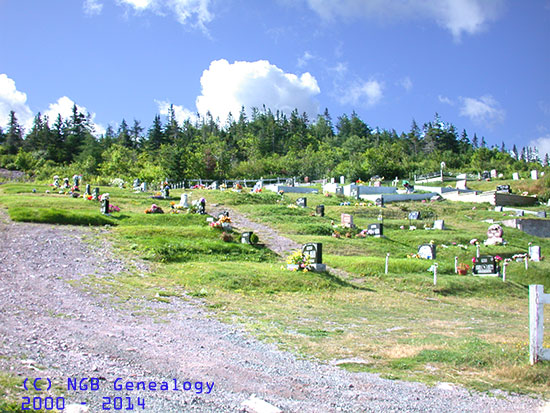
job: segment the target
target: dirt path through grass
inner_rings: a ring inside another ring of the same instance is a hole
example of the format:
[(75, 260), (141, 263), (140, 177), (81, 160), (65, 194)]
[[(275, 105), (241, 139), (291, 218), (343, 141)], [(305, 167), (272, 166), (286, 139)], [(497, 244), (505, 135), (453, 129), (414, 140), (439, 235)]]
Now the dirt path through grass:
[[(391, 412), (520, 412), (540, 410), (542, 402), (528, 397), (512, 396), (497, 398), (473, 393), (448, 385), (428, 387), (421, 384), (384, 380), (375, 375), (363, 373), (353, 374), (334, 367), (303, 360), (252, 338), (235, 327), (217, 322), (201, 302), (187, 297), (171, 297), (169, 303), (149, 300), (140, 297), (124, 302), (100, 291), (102, 285), (94, 280), (133, 274), (137, 277), (147, 277), (147, 266), (138, 260), (132, 262), (119, 258), (102, 236), (103, 230), (47, 225), (12, 223), (4, 219), (0, 224), (0, 377), (16, 377), (17, 388), (4, 387), (3, 391), (13, 394), (18, 391), (24, 378), (51, 378), (55, 384), (49, 394), (56, 396), (66, 395), (67, 403), (86, 401), (92, 412), (99, 412), (105, 397), (130, 397), (137, 411), (165, 413), (194, 411), (209, 412), (242, 412), (241, 403), (254, 394), (287, 412)], [(96, 377), (100, 379), (99, 391), (67, 391), (68, 377), (79, 378)], [(117, 377), (124, 382), (158, 382), (157, 390), (114, 390)], [(215, 383), (210, 394), (206, 394), (206, 384), (199, 395), (197, 382)], [(145, 411), (137, 406), (137, 397), (145, 401)], [(159, 390), (162, 382), (168, 382), (170, 390)], [(186, 383), (191, 383), (194, 390), (184, 390)]]
[[(209, 207), (208, 211), (212, 216), (217, 217), (225, 211), (229, 212), (230, 217), (233, 225), (241, 231), (253, 231), (259, 238), (259, 242), (264, 244), (270, 249), (279, 255), (284, 258), (297, 250), (301, 249), (301, 245), (297, 243), (289, 238), (282, 235), (272, 228), (268, 226), (251, 220), (245, 215), (234, 209), (217, 205)], [(345, 280), (358, 284), (362, 283), (365, 279), (355, 279), (347, 272), (343, 270), (327, 266), (329, 272), (338, 276)]]

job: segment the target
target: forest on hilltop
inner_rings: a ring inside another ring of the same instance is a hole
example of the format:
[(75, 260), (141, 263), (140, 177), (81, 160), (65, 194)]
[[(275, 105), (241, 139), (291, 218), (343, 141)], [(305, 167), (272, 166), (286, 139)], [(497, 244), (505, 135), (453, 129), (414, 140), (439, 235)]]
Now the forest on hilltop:
[(16, 113), (11, 111), (6, 129), (0, 128), (0, 167), (27, 172), (30, 178), (49, 181), (53, 175), (68, 176), (81, 173), (91, 181), (100, 182), (115, 178), (153, 182), (166, 178), (176, 180), (199, 178), (208, 179), (251, 178), (285, 176), (307, 177), (314, 179), (343, 175), (350, 180), (367, 180), (372, 176), (410, 178), (413, 174), (438, 171), (443, 160), (450, 171), (477, 172), (493, 169), (510, 176), (513, 172), (548, 166), (548, 155), (541, 161), (535, 148), (522, 148), (488, 147), (483, 136), (480, 141), (475, 133), (471, 138), (465, 130), (459, 133), (454, 125), (441, 120), (438, 115), (420, 127), (414, 119), (408, 133), (369, 127), (356, 113), (340, 115), (334, 123), (327, 109), (313, 121), (295, 109), (289, 116), (279, 111), (273, 112), (267, 108), (253, 108), (249, 119), (243, 107), (236, 120), (231, 113), (223, 126), (209, 115), (178, 123), (173, 106), (164, 121), (158, 113), (147, 131), (137, 119), (130, 125), (123, 119), (116, 131), (110, 125), (101, 136), (96, 136), (90, 115), (82, 112), (74, 104), (71, 116), (64, 120), (60, 114), (53, 122), (39, 113), (34, 117), (32, 128), (26, 133), (18, 122)]

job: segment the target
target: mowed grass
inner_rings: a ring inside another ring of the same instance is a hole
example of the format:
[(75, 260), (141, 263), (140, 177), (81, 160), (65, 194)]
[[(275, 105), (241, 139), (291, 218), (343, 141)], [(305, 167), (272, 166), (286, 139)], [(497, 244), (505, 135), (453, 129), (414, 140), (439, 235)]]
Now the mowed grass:
[[(120, 253), (137, 255), (152, 262), (152, 272), (144, 277), (131, 275), (91, 280), (90, 286), (99, 285), (123, 299), (138, 295), (169, 302), (172, 296), (184, 296), (184, 292), (204, 299), (209, 307), (223, 320), (240, 323), (253, 334), (306, 357), (335, 363), (349, 370), (379, 372), (385, 377), (434, 383), (441, 381), (458, 383), (481, 390), (503, 389), (516, 392), (549, 395), (550, 369), (546, 362), (531, 368), (528, 363), (528, 284), (542, 284), (550, 291), (549, 263), (530, 261), (528, 271), (522, 262), (513, 262), (507, 267), (507, 283), (498, 278), (454, 275), (454, 256), (469, 265), (477, 250), (469, 242), (475, 238), (484, 241), (490, 221), (506, 219), (508, 214), (495, 212), (487, 205), (440, 203), (412, 203), (390, 204), (385, 209), (364, 205), (339, 206), (344, 198), (310, 195), (207, 191), (189, 191), (191, 201), (206, 196), (209, 205), (215, 203), (237, 209), (256, 221), (265, 223), (298, 242), (322, 242), (325, 263), (348, 271), (352, 277), (343, 279), (327, 274), (289, 272), (285, 268), (281, 259), (264, 247), (222, 242), (219, 232), (208, 227), (204, 216), (189, 214), (145, 215), (143, 210), (155, 202), (168, 212), (169, 201), (148, 199), (147, 195), (116, 188), (102, 188), (122, 210), (108, 219), (113, 221), (109, 236)], [(100, 216), (98, 203), (40, 192), (33, 195), (30, 185), (1, 185), (0, 204), (16, 217), (18, 208), (54, 209), (83, 216)], [(550, 242), (504, 227), (505, 246), (481, 247), (481, 254), (498, 254), (504, 257), (526, 252), (529, 241), (539, 245), (544, 253), (550, 250)], [(339, 224), (341, 213), (353, 214), (356, 226), (363, 228), (383, 217), (385, 238), (334, 238), (332, 223)], [(438, 277), (436, 286), (429, 268), (434, 262), (406, 257), (417, 252), (418, 245), (431, 242), (437, 246)], [(288, 208), (300, 196), (308, 197), (308, 208)], [(428, 229), (436, 217), (445, 220), (446, 231)], [(409, 222), (407, 215), (417, 209), (428, 219)], [(326, 217), (314, 217), (315, 205), (325, 204)], [(390, 253), (388, 273), (385, 273), (385, 256)], [(180, 191), (172, 191), (174, 201), (179, 199)]]

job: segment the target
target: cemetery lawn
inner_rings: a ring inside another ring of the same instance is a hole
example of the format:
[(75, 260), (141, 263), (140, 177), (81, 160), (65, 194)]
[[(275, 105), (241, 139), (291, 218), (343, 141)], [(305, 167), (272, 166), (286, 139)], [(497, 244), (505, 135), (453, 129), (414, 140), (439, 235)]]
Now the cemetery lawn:
[[(145, 276), (97, 279), (92, 276), (84, 287), (111, 293), (123, 301), (137, 294), (166, 302), (185, 293), (203, 298), (215, 316), (225, 321), (239, 324), (256, 336), (303, 356), (333, 363), (352, 371), (377, 372), (388, 378), (419, 381), (427, 383), (450, 382), (485, 391), (497, 389), (550, 396), (550, 365), (544, 362), (532, 368), (528, 362), (528, 284), (542, 284), (550, 292), (550, 261), (530, 262), (526, 271), (523, 263), (513, 262), (507, 267), (507, 283), (498, 278), (454, 275), (454, 257), (470, 265), (475, 252), (470, 239), (486, 240), (487, 219), (502, 220), (505, 214), (487, 210), (489, 206), (443, 202), (390, 204), (384, 209), (367, 206), (339, 206), (343, 199), (307, 194), (308, 208), (289, 208), (299, 195), (253, 194), (212, 191), (190, 191), (190, 201), (206, 196), (208, 205), (218, 203), (246, 214), (255, 221), (265, 223), (298, 243), (323, 242), (323, 262), (350, 273), (344, 278), (326, 274), (292, 272), (284, 269), (283, 260), (265, 247), (222, 241), (218, 230), (208, 227), (205, 216), (190, 214), (145, 215), (144, 210), (154, 203), (169, 211), (169, 201), (148, 199), (146, 194), (135, 194), (129, 189), (101, 188), (122, 211), (109, 217), (101, 216), (97, 202), (56, 194), (45, 194), (45, 185), (0, 185), (0, 205), (16, 221), (44, 222), (110, 228), (108, 232), (99, 230), (119, 253), (140, 257), (150, 262), (151, 272)], [(543, 254), (550, 249), (550, 241), (504, 227), (505, 246), (481, 247), (481, 254), (498, 254), (505, 258), (525, 252), (529, 241), (541, 246)], [(341, 238), (334, 238), (331, 222), (340, 223), (340, 213), (351, 213), (359, 229), (377, 221), (381, 211), (384, 217), (384, 238), (346, 238), (344, 229)], [(432, 273), (427, 271), (432, 262), (406, 256), (416, 253), (418, 245), (431, 242), (437, 245), (438, 281), (434, 287)], [(434, 218), (445, 219), (446, 231), (425, 230), (424, 226), (432, 227)], [(414, 209), (428, 219), (410, 223), (406, 217)], [(325, 217), (311, 216), (318, 204), (325, 204)], [(384, 273), (386, 253), (390, 255), (388, 275)], [(173, 200), (178, 202), (181, 190), (173, 190)], [(408, 230), (411, 223), (419, 229)]]

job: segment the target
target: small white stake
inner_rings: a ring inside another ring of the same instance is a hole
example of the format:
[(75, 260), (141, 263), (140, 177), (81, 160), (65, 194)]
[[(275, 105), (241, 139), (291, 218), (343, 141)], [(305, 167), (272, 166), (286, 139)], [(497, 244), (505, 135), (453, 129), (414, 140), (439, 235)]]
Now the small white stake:
[(458, 273), (458, 258), (459, 257), (455, 256), (454, 267), (455, 273)]
[(385, 274), (388, 274), (389, 259), (390, 253), (387, 253), (386, 257), (385, 266)]

